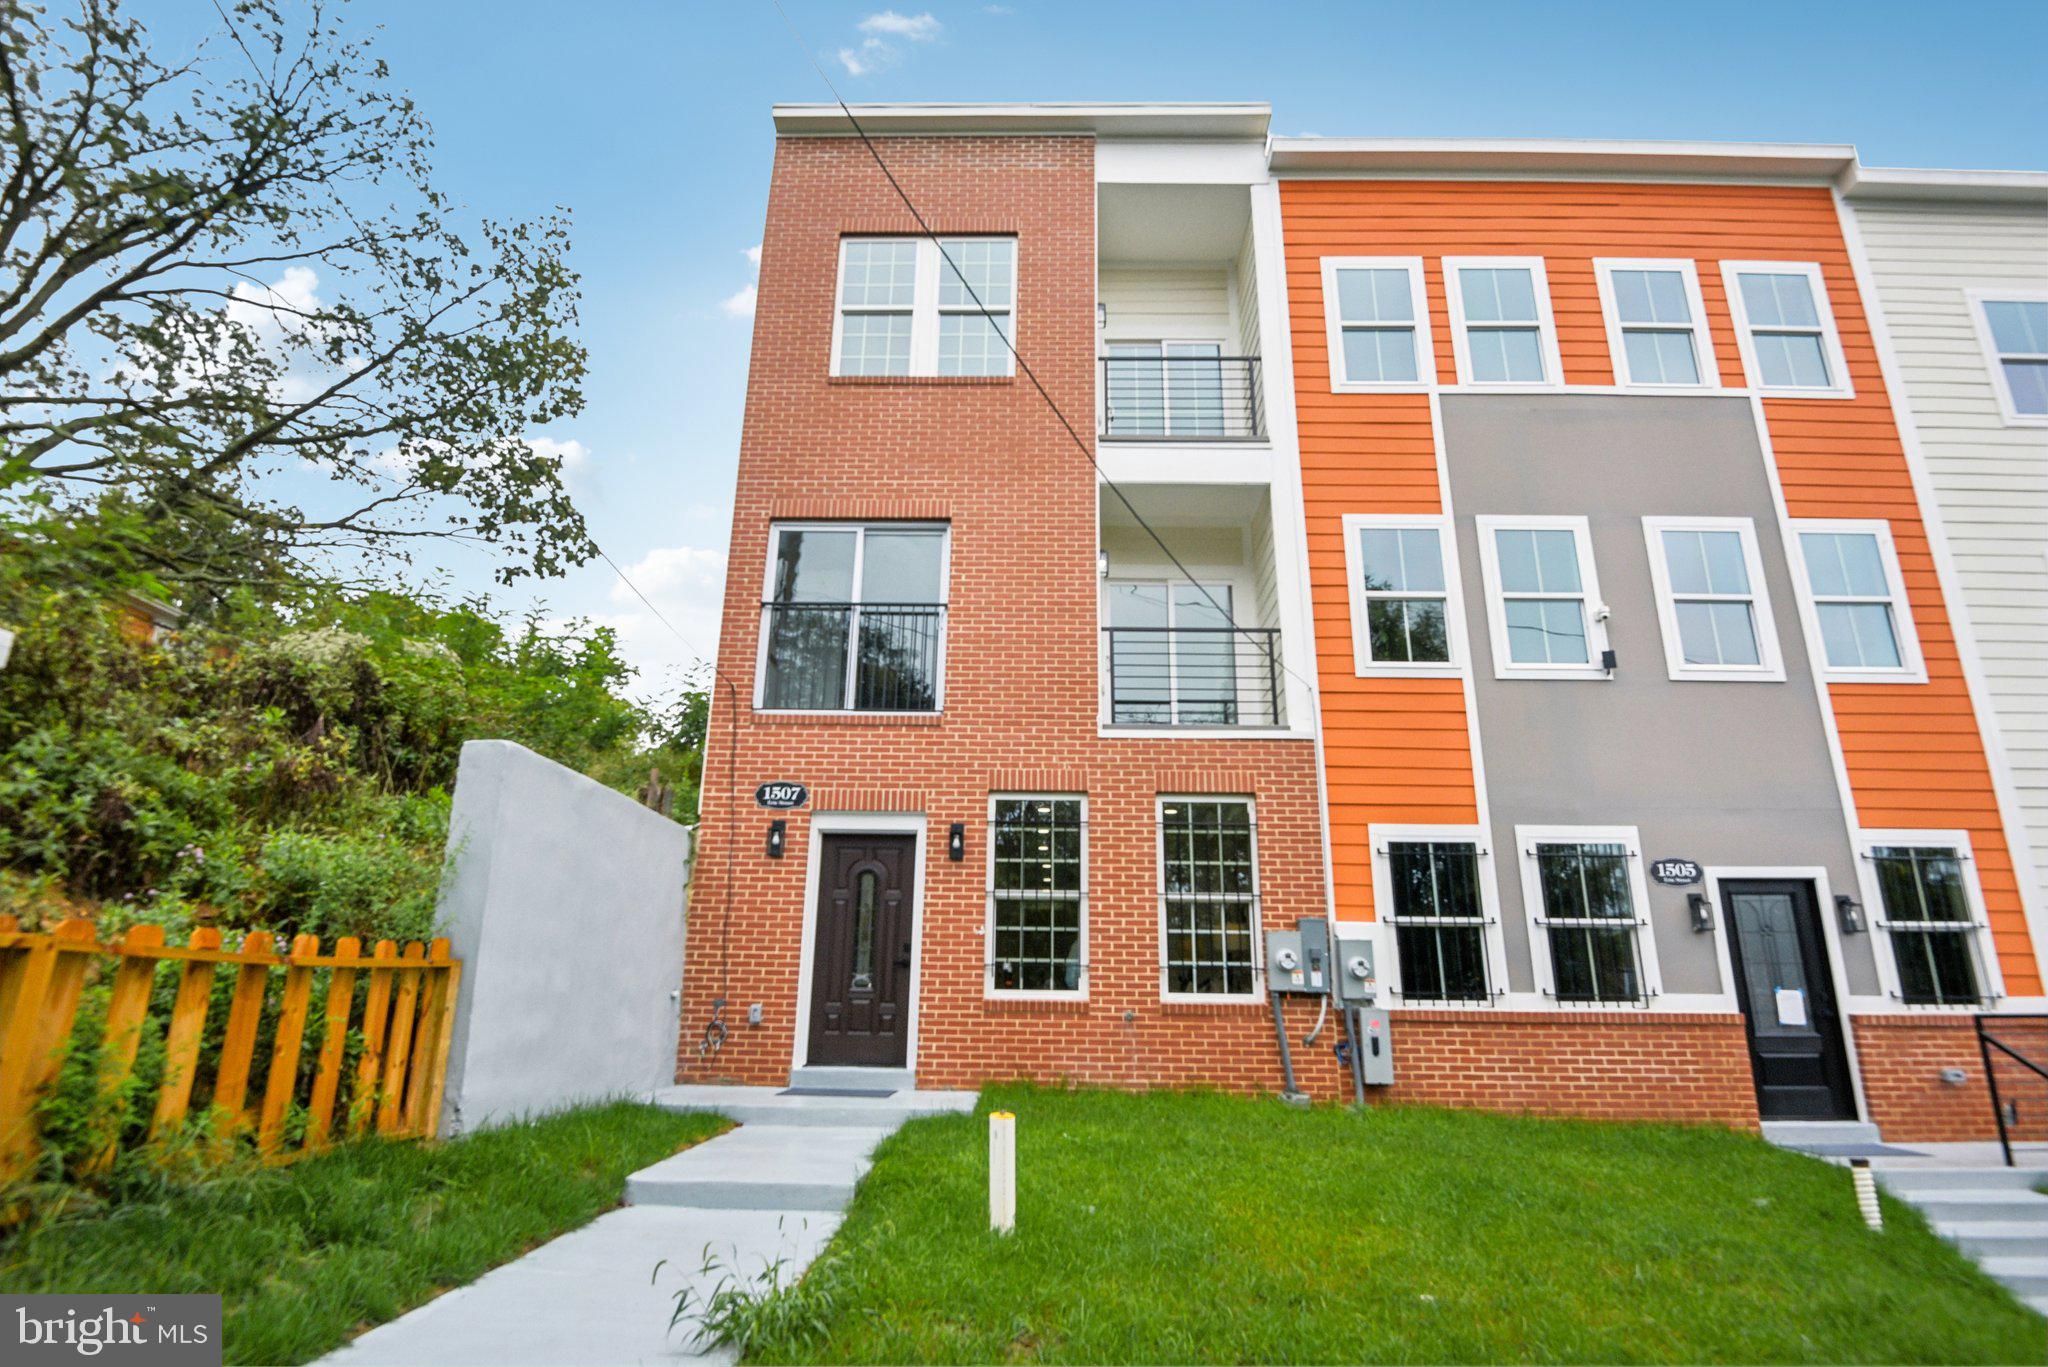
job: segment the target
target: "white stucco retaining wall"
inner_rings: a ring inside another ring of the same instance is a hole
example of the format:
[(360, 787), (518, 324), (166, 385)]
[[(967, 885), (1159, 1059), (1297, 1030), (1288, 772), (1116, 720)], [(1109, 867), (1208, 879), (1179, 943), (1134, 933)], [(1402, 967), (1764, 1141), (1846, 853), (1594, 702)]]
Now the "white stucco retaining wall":
[(467, 742), (461, 752), (447, 849), (452, 867), (441, 894), (441, 922), (464, 969), (454, 1024), (443, 1115), (443, 1134), (453, 1134), (581, 1103), (646, 1092), (673, 1081), (692, 831), (622, 795), (509, 741)]

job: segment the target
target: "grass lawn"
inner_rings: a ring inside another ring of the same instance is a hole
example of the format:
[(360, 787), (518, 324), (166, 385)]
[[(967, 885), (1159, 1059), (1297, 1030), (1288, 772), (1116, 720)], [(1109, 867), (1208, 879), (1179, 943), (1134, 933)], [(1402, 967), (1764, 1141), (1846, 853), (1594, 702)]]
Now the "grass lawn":
[(627, 1174), (728, 1128), (719, 1116), (678, 1115), (623, 1102), (564, 1114), (436, 1145), (373, 1141), (347, 1146), (286, 1168), (267, 1169), (91, 1218), (53, 1224), (0, 1243), (0, 1292), (220, 1292), (223, 1296), (225, 1357), (229, 1363), (299, 1363), (332, 1349), (362, 1329), (382, 1323), (617, 1205)]
[[(1933, 1236), (1910, 1209), (1887, 1199), (1883, 1234), (1861, 1225), (1847, 1172), (1721, 1129), (1547, 1121), (1417, 1108), (1287, 1110), (1276, 1102), (1198, 1094), (1125, 1095), (1007, 1087), (985, 1094), (979, 1114), (915, 1121), (885, 1143), (828, 1255), (804, 1286), (828, 1305), (825, 1335), (757, 1345), (752, 1356), (763, 1361), (952, 1362), (2041, 1362), (2048, 1353), (2048, 1327)], [(1018, 1114), (1019, 1228), (1006, 1239), (986, 1231), (986, 1112), (995, 1105)]]

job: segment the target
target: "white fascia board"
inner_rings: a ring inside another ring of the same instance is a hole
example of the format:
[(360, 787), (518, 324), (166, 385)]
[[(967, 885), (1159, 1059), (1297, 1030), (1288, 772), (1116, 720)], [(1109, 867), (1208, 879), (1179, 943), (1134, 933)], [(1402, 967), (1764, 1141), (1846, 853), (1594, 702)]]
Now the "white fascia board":
[[(1072, 133), (1108, 137), (1238, 139), (1264, 140), (1270, 129), (1271, 109), (1266, 103), (933, 103), (856, 103), (849, 108), (869, 133), (939, 135)], [(778, 135), (848, 135), (852, 131), (844, 111), (836, 104), (775, 104), (771, 113)]]
[(1879, 200), (1932, 200), (2021, 203), (2048, 209), (2048, 172), (2035, 171), (1874, 168), (1857, 165), (1843, 178), (1843, 197), (1857, 203)]
[(1743, 177), (1832, 181), (1855, 165), (1856, 151), (1851, 145), (1564, 139), (1367, 139), (1279, 137), (1270, 141), (1270, 165), (1275, 174), (1333, 172), (1407, 173), (1448, 172), (1542, 175), (1576, 174), (1653, 176), (1658, 175)]

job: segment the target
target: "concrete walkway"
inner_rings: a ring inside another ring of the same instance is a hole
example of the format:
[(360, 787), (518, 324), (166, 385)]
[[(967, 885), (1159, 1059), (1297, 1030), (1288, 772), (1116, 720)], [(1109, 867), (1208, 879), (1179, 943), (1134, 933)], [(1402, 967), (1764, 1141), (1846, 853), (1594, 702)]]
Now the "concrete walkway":
[(724, 1274), (701, 1272), (707, 1250), (745, 1278), (783, 1258), (785, 1279), (806, 1267), (831, 1238), (876, 1145), (906, 1120), (920, 1115), (972, 1111), (977, 1096), (970, 1092), (875, 1091), (851, 1096), (837, 1088), (794, 1094), (773, 1088), (679, 1086), (663, 1089), (649, 1099), (669, 1110), (719, 1112), (739, 1121), (739, 1128), (652, 1165), (628, 1178), (625, 1205), (361, 1337), (321, 1361), (334, 1367), (542, 1367), (613, 1367), (624, 1364), (732, 1361), (730, 1353), (697, 1342), (693, 1322), (667, 1332), (676, 1292), (687, 1285), (707, 1295)]

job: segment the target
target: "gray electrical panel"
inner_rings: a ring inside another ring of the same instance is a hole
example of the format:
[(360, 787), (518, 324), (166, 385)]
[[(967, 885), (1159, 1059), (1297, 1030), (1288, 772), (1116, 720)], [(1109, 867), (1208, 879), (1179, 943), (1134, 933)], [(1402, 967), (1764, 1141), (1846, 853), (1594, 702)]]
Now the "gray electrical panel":
[(1268, 992), (1325, 995), (1330, 992), (1331, 972), (1327, 923), (1319, 918), (1302, 918), (1293, 929), (1268, 931), (1265, 938)]
[(1357, 1008), (1358, 1034), (1357, 1044), (1365, 1084), (1369, 1086), (1389, 1086), (1395, 1081), (1391, 1044), (1389, 1013), (1385, 1008)]
[(1339, 1001), (1345, 1004), (1367, 1005), (1373, 1003), (1377, 996), (1375, 948), (1372, 939), (1340, 937), (1337, 942), (1333, 971)]

